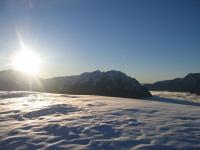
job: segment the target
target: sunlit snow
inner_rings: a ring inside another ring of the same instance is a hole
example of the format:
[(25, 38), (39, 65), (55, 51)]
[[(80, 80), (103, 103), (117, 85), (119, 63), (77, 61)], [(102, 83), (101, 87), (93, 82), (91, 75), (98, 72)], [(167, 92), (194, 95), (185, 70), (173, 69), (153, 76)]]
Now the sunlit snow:
[(42, 149), (46, 150), (65, 149), (81, 149), (79, 150), (90, 149), (94, 150), (101, 149), (120, 149), (143, 150), (167, 150), (182, 149), (187, 150), (200, 149), (200, 109), (199, 96), (186, 93), (160, 92), (152, 92), (155, 96), (151, 98), (141, 100), (98, 96), (69, 95), (45, 93), (27, 92), (0, 92), (0, 149)]

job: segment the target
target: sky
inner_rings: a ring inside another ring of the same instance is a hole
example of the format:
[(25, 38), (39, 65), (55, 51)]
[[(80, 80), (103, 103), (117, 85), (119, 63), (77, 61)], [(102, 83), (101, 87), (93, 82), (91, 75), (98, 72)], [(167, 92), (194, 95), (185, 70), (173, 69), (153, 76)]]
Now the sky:
[(15, 52), (20, 50), (20, 43), (17, 34), (18, 32), (25, 45), (40, 56), (42, 62), (39, 75), (44, 78), (68, 75), (75, 75), (96, 70), (108, 71), (109, 70), (119, 70), (136, 79), (143, 83), (154, 82), (160, 80), (182, 77), (191, 72), (200, 72), (200, 1), (196, 0), (106, 0), (0, 0), (0, 70), (11, 69), (11, 57)]

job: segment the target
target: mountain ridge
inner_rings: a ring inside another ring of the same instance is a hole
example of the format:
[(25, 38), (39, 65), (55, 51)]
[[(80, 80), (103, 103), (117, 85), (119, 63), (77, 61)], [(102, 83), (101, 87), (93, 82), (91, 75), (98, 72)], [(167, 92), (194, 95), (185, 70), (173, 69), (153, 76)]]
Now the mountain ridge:
[(200, 73), (190, 73), (185, 76), (186, 77), (181, 78), (177, 78), (170, 80), (157, 81), (157, 82), (150, 84), (144, 84), (145, 87), (150, 90), (155, 91), (165, 91), (182, 92), (186, 92), (195, 93), (199, 95), (200, 93)]
[[(47, 79), (45, 79), (38, 77), (33, 77), (22, 73), (18, 71), (9, 70), (5, 71), (0, 71), (0, 90), (30, 90), (46, 92), (60, 93), (73, 94), (99, 95), (106, 96), (122, 97), (131, 98), (144, 98), (152, 96), (150, 92), (135, 79), (126, 75), (122, 72), (113, 70), (105, 72), (102, 72), (98, 70), (91, 72), (86, 72), (79, 75), (71, 76), (56, 77)], [(9, 74), (1, 80), (1, 75), (6, 73)], [(20, 78), (15, 78), (18, 77)]]

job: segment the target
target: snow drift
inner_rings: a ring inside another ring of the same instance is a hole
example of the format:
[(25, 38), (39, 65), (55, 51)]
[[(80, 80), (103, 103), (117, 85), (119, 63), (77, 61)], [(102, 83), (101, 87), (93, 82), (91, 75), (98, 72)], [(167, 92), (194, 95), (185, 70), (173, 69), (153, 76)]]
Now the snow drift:
[(0, 92), (0, 149), (5, 150), (37, 149), (46, 150), (75, 150), (98, 150), (96, 149), (107, 150), (113, 149), (120, 150), (124, 149), (139, 150), (200, 150), (200, 108), (199, 103), (200, 97), (196, 95), (187, 93), (181, 93), (165, 92), (163, 95), (162, 92), (153, 93), (155, 96), (143, 100), (122, 98), (82, 95), (72, 95), (29, 92), (16, 92)]

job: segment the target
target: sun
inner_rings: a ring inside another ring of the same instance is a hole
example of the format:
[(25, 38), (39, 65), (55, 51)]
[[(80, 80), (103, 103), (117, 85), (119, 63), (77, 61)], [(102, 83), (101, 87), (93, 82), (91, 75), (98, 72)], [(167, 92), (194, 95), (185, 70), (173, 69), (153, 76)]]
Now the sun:
[(13, 59), (12, 62), (15, 69), (26, 73), (31, 75), (35, 75), (38, 74), (39, 70), (40, 60), (38, 56), (31, 51), (27, 50), (22, 50), (20, 51), (15, 54)]

